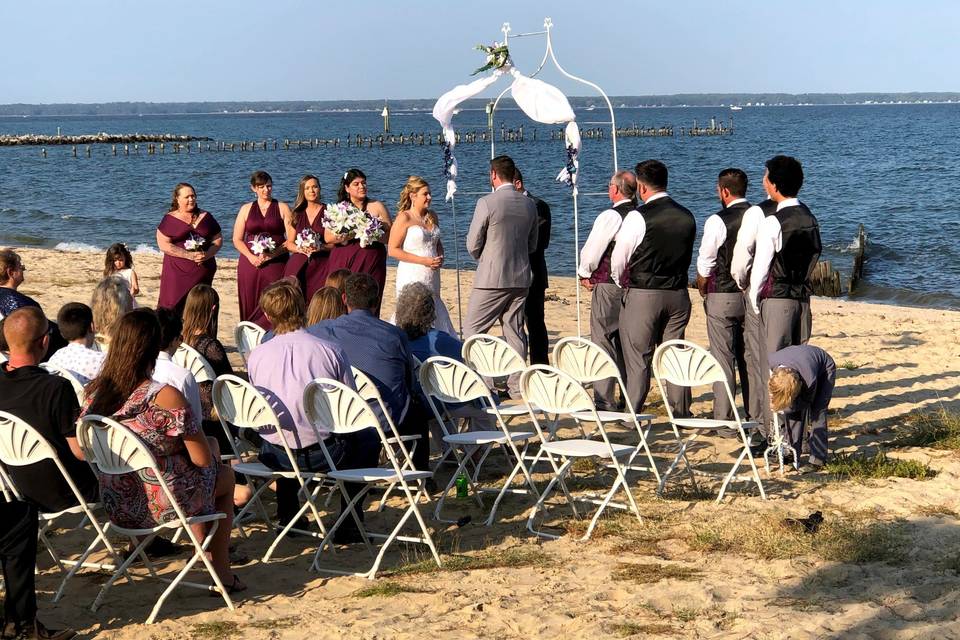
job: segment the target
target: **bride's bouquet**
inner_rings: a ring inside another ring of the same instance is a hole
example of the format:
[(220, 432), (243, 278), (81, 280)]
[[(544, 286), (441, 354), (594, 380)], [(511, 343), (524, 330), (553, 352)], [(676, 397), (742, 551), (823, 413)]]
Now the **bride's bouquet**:
[(206, 241), (202, 236), (191, 232), (188, 237), (184, 242), (184, 249), (188, 251), (202, 251), (202, 248)]
[(271, 252), (276, 248), (276, 244), (273, 238), (269, 234), (261, 233), (256, 236), (249, 243), (250, 250), (254, 255), (259, 256)]
[(309, 228), (305, 228), (296, 235), (295, 244), (300, 250), (316, 250), (319, 246), (320, 242), (318, 236), (318, 234)]
[(367, 213), (348, 202), (342, 202), (328, 205), (323, 215), (322, 227), (338, 235), (351, 237), (357, 239), (362, 247), (366, 247), (382, 239), (384, 234), (382, 221), (378, 218)]

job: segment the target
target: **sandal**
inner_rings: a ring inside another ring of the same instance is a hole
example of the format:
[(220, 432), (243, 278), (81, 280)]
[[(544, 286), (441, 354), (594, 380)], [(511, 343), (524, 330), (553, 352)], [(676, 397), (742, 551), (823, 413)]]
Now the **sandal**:
[[(238, 574), (233, 574), (233, 579), (231, 583), (225, 587), (227, 594), (231, 595), (242, 592), (247, 590), (248, 586), (240, 581)], [(208, 593), (212, 597), (219, 597), (220, 593), (216, 590), (216, 586), (213, 585), (213, 589)]]

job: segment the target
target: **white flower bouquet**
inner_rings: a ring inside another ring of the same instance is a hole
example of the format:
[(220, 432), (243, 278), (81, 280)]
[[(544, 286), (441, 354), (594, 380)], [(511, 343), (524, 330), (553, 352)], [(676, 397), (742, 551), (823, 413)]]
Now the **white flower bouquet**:
[(375, 217), (347, 202), (343, 202), (335, 204), (328, 205), (324, 213), (323, 222), (323, 227), (338, 235), (351, 237), (357, 239), (362, 247), (366, 247), (382, 239), (384, 234), (383, 225), (379, 218)]
[(309, 228), (305, 228), (296, 235), (295, 244), (300, 250), (316, 250), (319, 246), (320, 242), (318, 236), (318, 234)]
[(254, 255), (259, 256), (271, 252), (276, 248), (276, 244), (273, 238), (267, 234), (258, 234), (255, 238), (248, 243), (251, 251)]
[(384, 232), (382, 221), (377, 217), (364, 214), (367, 219), (365, 223), (358, 227), (355, 235), (358, 240), (361, 247), (365, 248), (382, 239)]
[(206, 240), (201, 236), (194, 233), (190, 233), (188, 238), (184, 241), (184, 249), (188, 251), (202, 251)]

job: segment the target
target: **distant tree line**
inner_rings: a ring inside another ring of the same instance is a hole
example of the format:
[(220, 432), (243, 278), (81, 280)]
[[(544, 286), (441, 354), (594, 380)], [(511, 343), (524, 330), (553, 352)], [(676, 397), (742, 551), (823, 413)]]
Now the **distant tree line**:
[[(317, 101), (281, 101), (141, 102), (77, 103), (49, 104), (14, 104), (0, 105), (0, 116), (56, 116), (147, 115), (262, 112), (343, 111), (381, 110), (384, 104), (384, 100), (321, 100)], [(798, 94), (776, 93), (727, 93), (632, 96), (609, 96), (614, 107), (656, 107), (745, 105), (749, 104), (784, 105), (809, 104), (818, 105), (884, 103), (960, 102), (960, 93), (944, 92), (911, 92), (907, 93), (816, 93)], [(397, 99), (386, 101), (392, 110), (430, 110), (435, 102), (433, 98), (418, 99)], [(573, 108), (585, 108), (591, 105), (605, 106), (600, 96), (581, 96), (569, 98)], [(462, 108), (481, 109), (486, 105), (487, 99), (472, 99), (465, 102)], [(512, 100), (505, 98), (500, 106), (504, 108), (516, 107)]]

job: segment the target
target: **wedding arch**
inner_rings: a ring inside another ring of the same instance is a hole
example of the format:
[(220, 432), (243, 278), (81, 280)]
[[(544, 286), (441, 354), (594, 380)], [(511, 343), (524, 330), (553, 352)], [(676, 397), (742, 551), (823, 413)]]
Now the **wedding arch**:
[[(609, 116), (609, 121), (591, 122), (587, 124), (609, 126), (614, 172), (618, 169), (615, 115), (609, 98), (600, 86), (595, 83), (567, 72), (556, 58), (552, 38), (553, 21), (548, 16), (543, 23), (543, 30), (516, 34), (512, 36), (509, 22), (502, 25), (503, 43), (476, 47), (488, 53), (487, 63), (475, 72), (491, 71), (491, 73), (468, 84), (456, 86), (438, 99), (433, 109), (433, 116), (441, 125), (444, 137), (444, 174), (447, 180), (445, 199), (451, 203), (452, 220), (456, 251), (458, 324), (462, 335), (462, 318), (461, 263), (456, 208), (458, 167), (455, 155), (456, 135), (452, 122), (457, 106), (466, 100), (479, 95), (503, 77), (512, 77), (512, 83), (500, 92), (492, 103), (488, 127), (490, 131), (491, 158), (496, 157), (496, 141), (493, 132), (494, 117), (502, 98), (509, 92), (522, 111), (535, 122), (555, 125), (564, 124), (565, 164), (558, 174), (557, 180), (570, 185), (573, 211), (575, 279), (579, 264), (579, 237), (578, 208), (580, 196), (607, 196), (606, 192), (581, 194), (578, 189), (582, 141), (576, 116), (567, 98), (557, 87), (535, 78), (549, 60), (564, 77), (592, 88), (604, 99)], [(521, 73), (510, 58), (508, 42), (514, 38), (543, 37), (545, 41), (544, 54), (536, 70), (528, 76)], [(582, 334), (580, 285), (575, 285), (578, 336)], [(465, 192), (460, 195), (481, 196), (490, 192)]]

